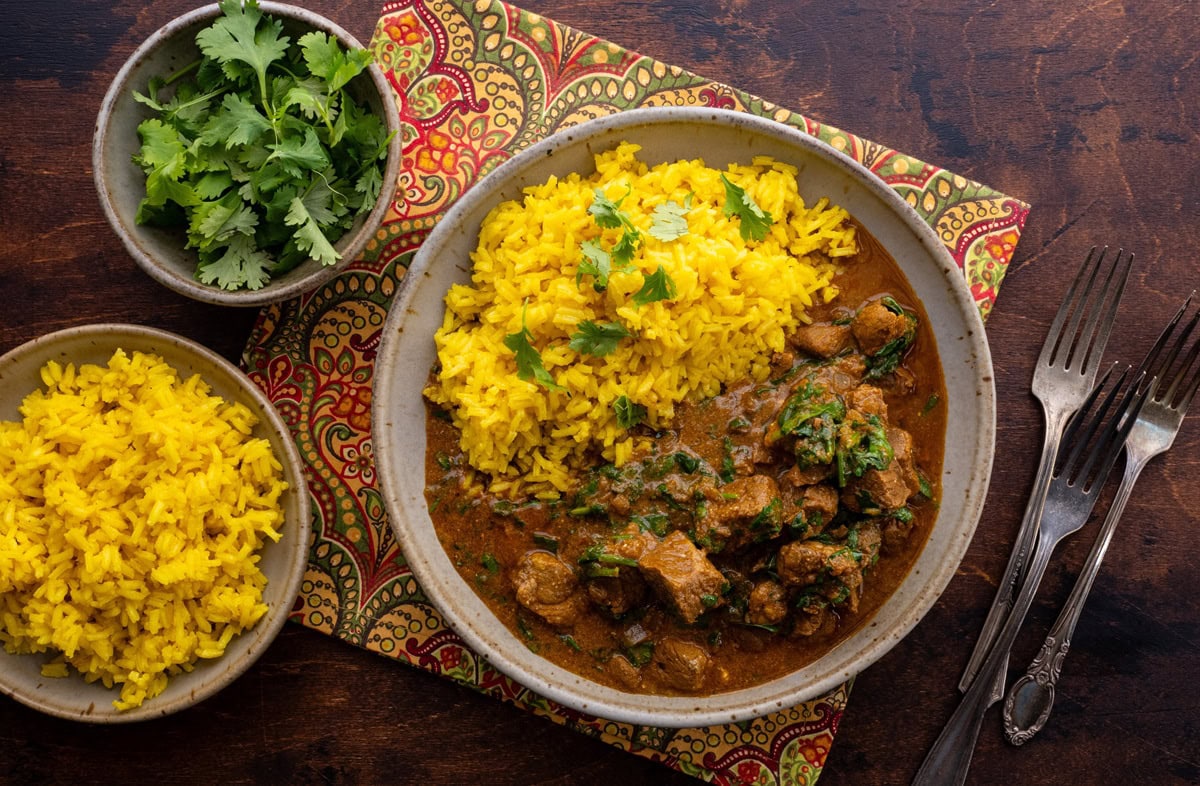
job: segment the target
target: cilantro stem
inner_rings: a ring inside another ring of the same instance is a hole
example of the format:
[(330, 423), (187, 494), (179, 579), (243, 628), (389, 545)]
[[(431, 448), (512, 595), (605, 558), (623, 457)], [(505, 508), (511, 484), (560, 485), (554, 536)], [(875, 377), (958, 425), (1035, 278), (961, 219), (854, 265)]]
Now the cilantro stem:
[(193, 71), (198, 69), (203, 62), (203, 58), (200, 58), (187, 65), (182, 67), (167, 77), (166, 77), (161, 86), (169, 86), (179, 79)]

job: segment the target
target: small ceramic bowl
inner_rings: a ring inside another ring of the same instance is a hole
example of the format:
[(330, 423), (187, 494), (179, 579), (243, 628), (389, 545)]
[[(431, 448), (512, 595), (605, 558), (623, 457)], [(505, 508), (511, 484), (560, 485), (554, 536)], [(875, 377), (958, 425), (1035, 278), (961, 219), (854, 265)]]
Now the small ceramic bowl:
[[(186, 247), (182, 232), (140, 225), (135, 220), (140, 201), (145, 195), (146, 176), (132, 158), (142, 146), (136, 127), (154, 114), (150, 108), (134, 100), (133, 91), (146, 92), (150, 77), (168, 75), (201, 57), (194, 37), (222, 14), (216, 3), (186, 13), (158, 30), (139, 46), (118, 72), (102, 102), (96, 126), (92, 150), (93, 176), (107, 219), (137, 263), (158, 282), (182, 294), (201, 301), (227, 306), (258, 306), (295, 297), (324, 283), (360, 254), (382, 222), (394, 196), (402, 155), (395, 95), (381, 71), (373, 65), (349, 83), (347, 90), (385, 121), (392, 136), (384, 166), (381, 193), (372, 211), (361, 215), (333, 247), (342, 255), (338, 264), (327, 266), (311, 258), (256, 290), (228, 290), (196, 280), (196, 254)], [(293, 42), (307, 31), (318, 30), (336, 37), (345, 48), (362, 48), (357, 39), (332, 21), (302, 8), (263, 0), (258, 4), (263, 13), (282, 20), (284, 32)]]
[[(824, 695), (883, 656), (926, 614), (953, 576), (969, 544), (984, 503), (992, 466), (995, 412), (991, 362), (980, 316), (961, 272), (936, 234), (897, 193), (852, 159), (797, 129), (742, 113), (700, 108), (664, 108), (627, 111), (560, 132), (511, 159), (466, 193), (427, 237), (405, 276), (405, 285), (389, 312), (376, 362), (373, 431), (378, 471), (390, 522), (419, 583), (463, 640), (508, 676), (549, 698), (575, 710), (618, 721), (668, 727), (690, 727), (744, 721)], [(921, 554), (900, 586), (870, 620), (813, 663), (788, 675), (754, 687), (702, 697), (675, 697), (634, 694), (610, 688), (558, 667), (538, 656), (498, 621), (457, 570), (434, 531), (425, 496), (425, 408), (422, 392), (435, 359), (434, 333), (443, 321), (445, 292), (454, 284), (470, 282), (470, 260), (482, 220), (497, 203), (519, 197), (523, 188), (574, 172), (586, 175), (594, 171), (593, 155), (623, 141), (642, 145), (637, 158), (646, 165), (699, 157), (718, 170), (761, 154), (798, 167), (801, 194), (809, 205), (824, 195), (848, 210), (890, 253), (902, 269), (931, 321), (944, 371), (948, 413), (939, 514)]]
[(166, 331), (125, 324), (100, 324), (63, 330), (32, 340), (0, 357), (0, 421), (19, 421), (18, 407), (26, 396), (43, 386), (38, 372), (50, 359), (62, 363), (105, 365), (117, 349), (158, 354), (185, 379), (197, 373), (210, 385), (214, 394), (244, 404), (259, 418), (252, 435), (269, 440), (289, 487), (282, 498), (284, 521), (279, 542), (267, 541), (260, 553), (260, 567), (268, 581), (263, 598), (269, 609), (253, 628), (234, 638), (220, 658), (199, 661), (193, 671), (172, 677), (163, 693), (128, 711), (119, 711), (111, 705), (120, 691), (85, 681), (74, 669), (65, 678), (46, 678), (39, 672), (49, 655), (12, 655), (0, 647), (0, 692), (53, 716), (95, 723), (129, 722), (168, 715), (197, 703), (231, 683), (253, 664), (280, 631), (295, 601), (307, 562), (310, 528), (310, 503), (299, 453), (285, 424), (264, 394), (233, 364), (198, 344)]

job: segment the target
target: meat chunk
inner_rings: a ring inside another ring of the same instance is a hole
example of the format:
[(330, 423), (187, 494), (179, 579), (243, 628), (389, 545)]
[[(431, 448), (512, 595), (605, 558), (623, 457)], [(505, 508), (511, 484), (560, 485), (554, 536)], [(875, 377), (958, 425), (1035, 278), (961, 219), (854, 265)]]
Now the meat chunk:
[(640, 690), (642, 678), (640, 670), (622, 655), (618, 654), (611, 657), (604, 665), (604, 669), (618, 680), (627, 688), (632, 691)]
[(779, 489), (774, 479), (766, 475), (753, 475), (736, 479), (718, 489), (719, 495), (708, 506), (706, 514), (697, 525), (697, 542), (710, 546), (713, 552), (725, 548), (736, 549), (750, 542), (769, 540), (779, 534), (782, 522)]
[(892, 427), (887, 429), (886, 433), (893, 450), (893, 460), (912, 496), (920, 490), (920, 482), (913, 455), (913, 441), (911, 435), (903, 429)]
[(869, 303), (861, 308), (851, 323), (851, 330), (863, 353), (869, 356), (873, 356), (889, 343), (904, 336), (912, 327), (912, 322), (906, 315), (895, 313), (881, 302), (877, 300)]
[(834, 468), (832, 463), (830, 464), (820, 464), (805, 468), (793, 466), (781, 476), (781, 480), (790, 485), (797, 488), (818, 484), (832, 476)]
[(699, 691), (703, 686), (711, 664), (710, 656), (705, 648), (697, 644), (672, 637), (665, 637), (656, 644), (651, 666), (663, 683), (682, 691)]
[(860, 568), (852, 550), (841, 544), (820, 542), (815, 540), (792, 541), (782, 546), (778, 552), (776, 568), (781, 581), (787, 587), (802, 587), (814, 584), (827, 576), (841, 576)]
[(589, 579), (587, 583), (587, 596), (593, 604), (614, 617), (621, 617), (637, 605), (645, 595), (645, 581), (638, 571), (622, 568), (616, 576), (601, 576)]
[(839, 493), (832, 485), (821, 483), (808, 486), (803, 489), (798, 499), (792, 500), (786, 511), (789, 520), (794, 531), (810, 537), (820, 533), (834, 518), (838, 512), (839, 502)]
[(519, 562), (514, 580), (517, 602), (555, 627), (571, 627), (584, 610), (586, 603), (580, 590), (575, 571), (557, 556), (545, 551), (532, 551), (525, 554)]
[(637, 562), (646, 580), (656, 593), (671, 605), (687, 623), (695, 622), (703, 612), (724, 603), (722, 592), (726, 582), (724, 577), (701, 550), (696, 547), (682, 532), (676, 531), (666, 537), (657, 547), (643, 555)]
[(904, 474), (894, 459), (885, 470), (869, 469), (859, 478), (851, 478), (842, 491), (841, 501), (849, 509), (856, 512), (875, 513), (897, 509), (904, 506), (912, 494)]
[(788, 338), (789, 342), (799, 349), (811, 355), (821, 358), (829, 358), (839, 354), (848, 347), (851, 336), (850, 325), (820, 324), (799, 326)]
[(777, 625), (786, 618), (788, 611), (785, 591), (781, 585), (775, 581), (765, 580), (755, 585), (748, 598), (746, 621), (755, 625)]
[(875, 415), (886, 420), (887, 414), (887, 407), (882, 390), (874, 385), (864, 384), (853, 389), (846, 396), (846, 404), (849, 409), (857, 410), (865, 415)]

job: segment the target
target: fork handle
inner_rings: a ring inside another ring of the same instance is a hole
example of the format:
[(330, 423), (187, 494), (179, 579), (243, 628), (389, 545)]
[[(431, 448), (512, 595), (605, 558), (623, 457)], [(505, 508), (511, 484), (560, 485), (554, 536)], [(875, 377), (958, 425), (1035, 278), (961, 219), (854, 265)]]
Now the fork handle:
[(1058, 540), (1043, 536), (1039, 537), (1028, 567), (1027, 578), (1013, 603), (1012, 613), (1006, 619), (976, 678), (961, 699), (960, 703), (927, 755), (913, 782), (913, 786), (961, 786), (965, 781), (984, 716), (988, 708), (994, 703), (993, 688), (996, 678), (1006, 667), (1009, 652), (1027, 613)]
[[(1010, 612), (1028, 558), (1036, 540), (1048, 488), (1063, 429), (1073, 411), (1043, 403), (1046, 424), (1043, 449), (1037, 472), (1020, 528), (1005, 571), (990, 609), (958, 686), (960, 691), (965, 693), (977, 676), (1001, 629)], [(1006, 669), (1000, 669), (993, 692), (998, 700), (1004, 695)]]
[(1149, 457), (1134, 457), (1129, 454), (1118, 490), (1069, 597), (1041, 648), (1022, 677), (1015, 682), (1005, 701), (1003, 709), (1004, 729), (1009, 742), (1019, 746), (1033, 738), (1043, 727), (1050, 715), (1062, 667), (1071, 643), (1071, 639), (1116, 527), (1136, 482)]

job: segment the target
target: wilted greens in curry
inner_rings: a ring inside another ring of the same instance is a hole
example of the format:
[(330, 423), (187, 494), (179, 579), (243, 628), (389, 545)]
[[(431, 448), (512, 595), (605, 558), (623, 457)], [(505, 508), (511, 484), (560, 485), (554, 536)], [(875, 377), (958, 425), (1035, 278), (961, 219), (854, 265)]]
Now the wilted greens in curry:
[[(837, 281), (842, 293), (834, 304), (810, 309), (814, 322), (789, 336), (789, 350), (774, 357), (770, 382), (738, 386), (679, 413), (676, 428), (655, 432), (652, 454), (620, 467), (596, 467), (574, 493), (558, 502), (515, 502), (461, 491), (464, 466), (453, 427), (430, 411), (427, 497), (443, 545), (480, 596), (527, 646), (563, 667), (623, 690), (663, 694), (703, 694), (743, 688), (786, 674), (816, 659), (865, 620), (894, 591), (915, 559), (935, 518), (945, 424), (945, 394), (936, 349), (917, 302), (893, 262), (863, 233), (867, 248)], [(631, 412), (629, 427), (646, 429)]]

